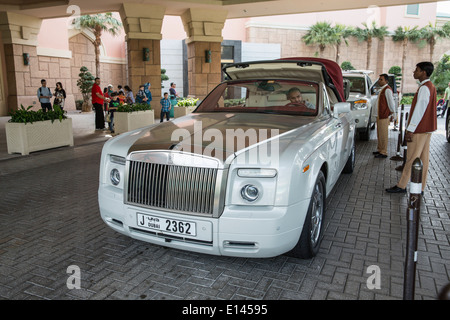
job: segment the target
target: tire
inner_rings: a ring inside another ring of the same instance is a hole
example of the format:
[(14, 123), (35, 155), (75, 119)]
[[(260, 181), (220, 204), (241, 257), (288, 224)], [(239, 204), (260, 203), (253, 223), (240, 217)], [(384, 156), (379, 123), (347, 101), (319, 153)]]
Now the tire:
[(288, 254), (289, 255), (298, 258), (305, 259), (309, 259), (315, 256), (319, 250), (320, 245), (322, 238), (324, 217), (325, 217), (326, 206), (325, 178), (322, 172), (320, 171), (315, 183), (312, 195), (303, 227), (300, 237), (296, 245)]
[(348, 159), (343, 169), (343, 173), (347, 173), (348, 174), (353, 172), (354, 171), (355, 163), (355, 143), (353, 143), (352, 149)]
[(450, 109), (447, 113), (446, 122), (446, 137), (448, 142), (450, 143)]
[(368, 124), (364, 131), (360, 131), (359, 134), (360, 141), (361, 140), (366, 141), (369, 141), (370, 137), (371, 120), (369, 116), (369, 119)]

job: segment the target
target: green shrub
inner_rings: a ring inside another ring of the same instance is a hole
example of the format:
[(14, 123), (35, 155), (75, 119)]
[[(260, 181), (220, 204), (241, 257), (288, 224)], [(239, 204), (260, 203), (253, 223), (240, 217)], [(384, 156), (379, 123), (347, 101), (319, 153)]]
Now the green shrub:
[(31, 106), (25, 109), (23, 105), (19, 109), (8, 113), (12, 118), (7, 122), (18, 123), (34, 123), (32, 122), (51, 120), (53, 124), (55, 120), (63, 121), (62, 120), (67, 118), (66, 112), (61, 109), (59, 105), (54, 105), (53, 110), (45, 112), (41, 110), (35, 111), (30, 109), (33, 107)]
[(350, 61), (343, 61), (341, 65), (341, 69), (345, 71), (351, 70), (355, 70), (355, 69), (352, 65)]
[(437, 93), (442, 94), (443, 94), (445, 90), (448, 86), (448, 84), (450, 81), (450, 55), (444, 54), (440, 61), (436, 63), (435, 64), (434, 72), (432, 74), (430, 78), (430, 79), (436, 87)]
[(199, 99), (197, 98), (184, 98), (179, 100), (178, 99), (176, 107), (177, 106), (180, 107), (184, 107), (195, 106)]
[(400, 105), (403, 104), (408, 105), (412, 104), (413, 96), (409, 95), (403, 95), (401, 101), (400, 100)]
[(138, 111), (142, 111), (151, 110), (151, 106), (149, 104), (143, 103), (136, 103), (134, 104), (128, 104), (120, 105), (117, 110), (117, 112), (129, 112), (127, 113)]

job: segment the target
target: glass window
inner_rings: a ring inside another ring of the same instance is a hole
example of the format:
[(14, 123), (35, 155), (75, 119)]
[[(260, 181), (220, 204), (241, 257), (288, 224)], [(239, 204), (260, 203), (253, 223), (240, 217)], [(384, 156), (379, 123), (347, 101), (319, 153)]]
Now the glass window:
[(406, 10), (406, 15), (411, 15), (418, 16), (419, 14), (419, 4), (414, 4), (410, 5), (407, 5)]
[(232, 46), (222, 46), (221, 49), (221, 59), (223, 60), (230, 61), (234, 61), (234, 47)]
[(282, 80), (246, 80), (244, 81), (232, 81), (220, 84), (203, 100), (196, 112), (224, 112), (257, 113), (285, 114), (309, 116), (316, 116), (318, 112), (318, 84), (304, 81)]
[(350, 92), (355, 93), (361, 93), (365, 94), (365, 79), (362, 77), (344, 77), (344, 79), (346, 79), (350, 81)]

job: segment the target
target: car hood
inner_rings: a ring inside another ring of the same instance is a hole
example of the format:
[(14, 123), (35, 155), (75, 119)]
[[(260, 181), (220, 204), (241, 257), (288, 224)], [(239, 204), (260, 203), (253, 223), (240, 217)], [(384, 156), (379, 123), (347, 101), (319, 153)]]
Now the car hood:
[(255, 113), (219, 113), (195, 113), (142, 130), (138, 138), (132, 144), (127, 153), (148, 150), (177, 150), (215, 157), (223, 162), (230, 156), (253, 145), (259, 144), (270, 139), (288, 134), (303, 135), (308, 136), (311, 124), (318, 121), (313, 118), (308, 118), (299, 116)]

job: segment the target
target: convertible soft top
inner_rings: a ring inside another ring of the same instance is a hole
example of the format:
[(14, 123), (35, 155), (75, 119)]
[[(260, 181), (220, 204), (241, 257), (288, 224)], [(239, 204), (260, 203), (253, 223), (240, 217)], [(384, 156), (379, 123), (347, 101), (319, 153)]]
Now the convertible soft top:
[(342, 71), (339, 65), (335, 62), (331, 60), (321, 58), (307, 57), (292, 57), (288, 58), (283, 58), (278, 60), (291, 60), (310, 61), (319, 62), (325, 67), (326, 71), (329, 76), (332, 83), (336, 89), (340, 97), (340, 102), (345, 102), (345, 98), (344, 91)]
[(334, 93), (338, 102), (345, 102), (344, 90), (342, 72), (338, 64), (333, 61), (325, 59), (309, 57), (292, 57), (274, 60), (270, 60), (243, 62), (225, 65), (222, 69), (229, 79), (233, 80), (262, 79), (274, 78), (285, 79), (299, 79), (309, 81), (323, 81)]

